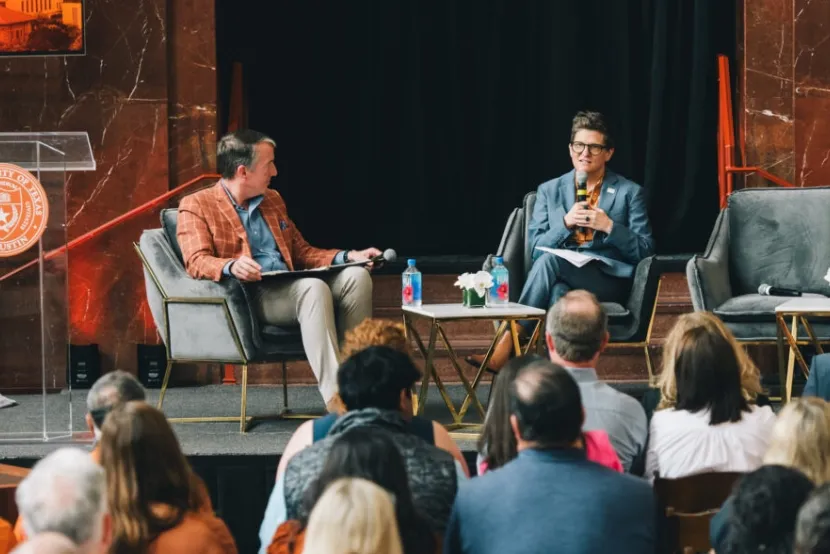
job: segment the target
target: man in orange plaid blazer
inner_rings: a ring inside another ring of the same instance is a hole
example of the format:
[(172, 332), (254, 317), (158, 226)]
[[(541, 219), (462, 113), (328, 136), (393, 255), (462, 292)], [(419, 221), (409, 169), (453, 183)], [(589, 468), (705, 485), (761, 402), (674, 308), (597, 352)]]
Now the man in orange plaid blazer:
[(279, 279), (262, 281), (264, 271), (309, 269), (369, 259), (382, 253), (375, 247), (359, 251), (316, 248), (308, 244), (287, 214), (285, 203), (279, 193), (268, 188), (271, 178), (278, 174), (274, 161), (275, 142), (263, 134), (249, 129), (225, 135), (217, 145), (217, 165), (222, 178), (216, 185), (186, 197), (180, 202), (177, 235), (187, 271), (193, 278), (219, 280), (233, 277), (244, 282), (262, 282), (253, 287), (256, 300), (254, 308), (262, 323), (280, 326), (300, 324), (306, 356), (318, 380), (320, 391), (330, 411), (336, 407), (336, 372), (339, 365), (339, 346), (344, 333), (371, 315), (372, 282), (367, 270), (362, 267), (352, 267), (318, 278)]

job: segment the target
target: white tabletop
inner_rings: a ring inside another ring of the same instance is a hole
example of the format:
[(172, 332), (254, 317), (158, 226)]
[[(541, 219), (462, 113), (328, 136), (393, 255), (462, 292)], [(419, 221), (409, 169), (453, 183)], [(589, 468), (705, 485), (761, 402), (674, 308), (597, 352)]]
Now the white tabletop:
[(777, 306), (775, 310), (777, 313), (782, 312), (793, 313), (830, 312), (830, 298), (819, 295), (806, 295), (787, 301)]
[(420, 307), (402, 306), (403, 311), (413, 314), (436, 319), (498, 319), (506, 317), (537, 317), (546, 315), (545, 310), (510, 302), (506, 306), (472, 308), (464, 307), (461, 303), (443, 304), (425, 304)]

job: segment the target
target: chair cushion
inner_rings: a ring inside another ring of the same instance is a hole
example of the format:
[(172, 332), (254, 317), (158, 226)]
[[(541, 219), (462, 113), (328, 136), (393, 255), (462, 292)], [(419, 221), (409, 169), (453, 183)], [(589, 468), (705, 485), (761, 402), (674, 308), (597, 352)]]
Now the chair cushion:
[[(773, 296), (767, 296), (756, 294), (746, 294), (729, 299), (714, 310), (714, 314), (726, 322), (775, 322), (775, 309), (780, 305), (792, 299), (791, 297)], [(811, 294), (807, 294), (803, 296), (821, 297), (823, 295)]]
[(183, 262), (183, 256), (178, 243), (177, 234), (177, 225), (178, 209), (166, 209), (161, 211), (160, 216), (162, 227), (171, 246), (178, 259)]
[(610, 302), (603, 302), (602, 305), (605, 310), (608, 317), (611, 318), (618, 318), (627, 317), (631, 315), (629, 310), (625, 307), (619, 304)]
[(754, 293), (762, 283), (830, 295), (830, 285), (823, 279), (830, 264), (830, 250), (827, 246), (827, 239), (830, 235), (830, 220), (827, 216), (827, 208), (830, 204), (830, 187), (809, 187), (801, 188), (743, 189), (730, 196), (728, 201), (729, 247), (729, 269), (732, 291), (735, 296)]

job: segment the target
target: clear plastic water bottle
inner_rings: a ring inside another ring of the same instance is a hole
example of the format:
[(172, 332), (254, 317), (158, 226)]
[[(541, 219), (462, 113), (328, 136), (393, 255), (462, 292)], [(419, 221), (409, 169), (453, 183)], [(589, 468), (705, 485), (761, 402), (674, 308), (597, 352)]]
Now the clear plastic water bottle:
[(493, 281), (493, 285), (490, 290), (488, 306), (506, 306), (509, 302), (509, 274), (508, 270), (504, 264), (501, 256), (493, 257), (493, 265), (490, 271)]
[(402, 273), (402, 305), (407, 306), (420, 307), (422, 304), (422, 273), (415, 267), (416, 259), (407, 259), (407, 269)]

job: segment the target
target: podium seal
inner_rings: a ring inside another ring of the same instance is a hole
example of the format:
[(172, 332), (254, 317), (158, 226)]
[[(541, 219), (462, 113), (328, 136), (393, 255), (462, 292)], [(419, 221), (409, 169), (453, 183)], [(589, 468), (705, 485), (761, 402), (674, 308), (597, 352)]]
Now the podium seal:
[(0, 258), (18, 255), (35, 246), (45, 230), (49, 214), (48, 203), (45, 191), (40, 183), (31, 173), (15, 165), (0, 162)]

